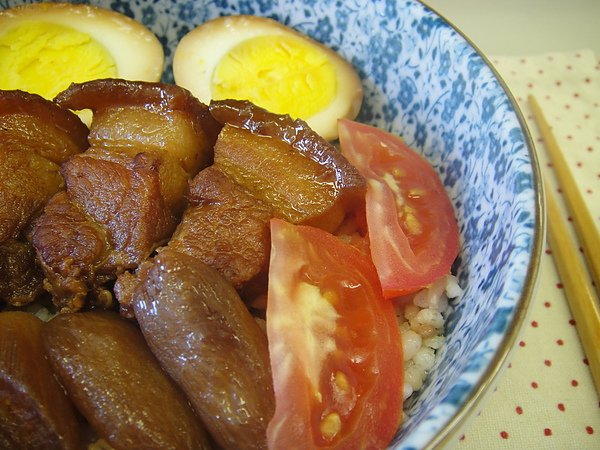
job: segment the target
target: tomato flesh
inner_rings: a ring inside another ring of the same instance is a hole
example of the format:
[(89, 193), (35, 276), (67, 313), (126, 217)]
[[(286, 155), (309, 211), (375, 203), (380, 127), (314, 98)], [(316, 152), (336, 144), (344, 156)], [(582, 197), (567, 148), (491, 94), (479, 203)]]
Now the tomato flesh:
[(368, 233), (370, 237), (371, 256), (375, 265), (386, 297), (391, 298), (418, 291), (449, 272), (459, 248), (458, 228), (452, 204), (436, 172), (428, 162), (406, 145), (401, 138), (374, 127), (343, 119), (339, 123), (340, 144), (342, 152), (367, 180), (366, 211)]
[(385, 448), (399, 426), (402, 411), (403, 361), (400, 333), (392, 305), (383, 297), (376, 271), (368, 256), (330, 234), (312, 227), (292, 225), (274, 218), (271, 223), (272, 252), (270, 266), (267, 311), (267, 328), (276, 402), (275, 414), (268, 427), (267, 436), (270, 449), (349, 448)]

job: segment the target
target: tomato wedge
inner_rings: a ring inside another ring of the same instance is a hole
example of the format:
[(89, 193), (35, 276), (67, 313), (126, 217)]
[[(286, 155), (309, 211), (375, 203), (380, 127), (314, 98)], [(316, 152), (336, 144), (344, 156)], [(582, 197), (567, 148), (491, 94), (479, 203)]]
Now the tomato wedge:
[(412, 293), (430, 284), (438, 278), (449, 273), (452, 264), (458, 253), (458, 228), (452, 204), (436, 172), (428, 162), (406, 145), (401, 138), (374, 127), (344, 119), (338, 121), (341, 151), (367, 180), (366, 208), (367, 224), (372, 259), (379, 275), (385, 297), (390, 298)]
[(325, 231), (311, 227), (294, 225), (274, 218), (271, 222), (272, 248), (269, 275), (267, 314), (267, 329), (276, 403), (276, 409), (267, 431), (269, 449), (355, 449), (386, 448), (400, 424), (402, 411), (403, 361), (400, 335), (392, 304), (383, 297), (375, 269), (368, 256)]

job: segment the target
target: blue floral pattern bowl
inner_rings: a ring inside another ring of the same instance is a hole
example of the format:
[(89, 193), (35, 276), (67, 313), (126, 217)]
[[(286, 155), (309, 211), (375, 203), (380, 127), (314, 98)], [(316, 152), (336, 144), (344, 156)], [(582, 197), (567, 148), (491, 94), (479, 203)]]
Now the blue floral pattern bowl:
[[(405, 422), (390, 446), (394, 449), (430, 448), (457, 436), (455, 432), (490, 387), (503, 365), (525, 315), (537, 274), (543, 234), (539, 172), (528, 134), (515, 102), (487, 60), (451, 24), (416, 0), (279, 0), (187, 0), (183, 1), (139, 0), (90, 1), (114, 9), (138, 20), (154, 31), (164, 46), (166, 62), (163, 80), (172, 82), (172, 56), (179, 39), (197, 25), (219, 15), (249, 14), (271, 17), (315, 38), (336, 50), (356, 67), (363, 81), (365, 97), (359, 120), (399, 134), (433, 164), (441, 176), (455, 207), (460, 227), (461, 251), (454, 268), (464, 293), (462, 300), (455, 305), (446, 322), (447, 343), (423, 388), (410, 399)], [(0, 7), (10, 7), (23, 2), (0, 0)]]

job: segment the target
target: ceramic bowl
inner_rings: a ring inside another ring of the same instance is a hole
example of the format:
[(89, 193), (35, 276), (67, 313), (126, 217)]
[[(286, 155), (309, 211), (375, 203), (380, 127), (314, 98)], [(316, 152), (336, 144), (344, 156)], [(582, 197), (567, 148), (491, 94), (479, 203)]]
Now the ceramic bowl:
[[(365, 92), (364, 102), (358, 120), (398, 133), (435, 166), (454, 204), (460, 228), (460, 254), (453, 268), (465, 295), (453, 308), (446, 322), (447, 341), (422, 389), (413, 395), (406, 406), (406, 420), (390, 445), (396, 449), (428, 448), (458, 438), (457, 431), (498, 377), (526, 313), (537, 275), (543, 234), (539, 171), (529, 136), (516, 103), (486, 58), (453, 26), (426, 6), (414, 0), (346, 0), (342, 1), (294, 0), (187, 0), (183, 1), (139, 0), (90, 1), (117, 10), (143, 23), (156, 33), (167, 52), (163, 81), (172, 82), (172, 56), (179, 39), (198, 24), (221, 15), (248, 14), (271, 17), (332, 47), (353, 64), (361, 76)], [(2, 0), (0, 6), (12, 6), (21, 2)]]

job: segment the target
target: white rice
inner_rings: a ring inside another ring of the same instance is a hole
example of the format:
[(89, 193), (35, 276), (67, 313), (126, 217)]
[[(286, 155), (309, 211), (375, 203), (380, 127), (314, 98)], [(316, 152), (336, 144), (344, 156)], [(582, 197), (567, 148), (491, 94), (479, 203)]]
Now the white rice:
[(463, 294), (455, 277), (450, 274), (439, 279), (430, 286), (414, 295), (411, 299), (404, 298), (396, 303), (397, 317), (401, 333), (404, 356), (404, 400), (408, 399), (413, 393), (421, 388), (428, 373), (434, 365), (436, 357), (436, 351), (443, 347), (445, 339), (443, 334), (445, 319), (449, 309), (449, 299), (457, 299)]

